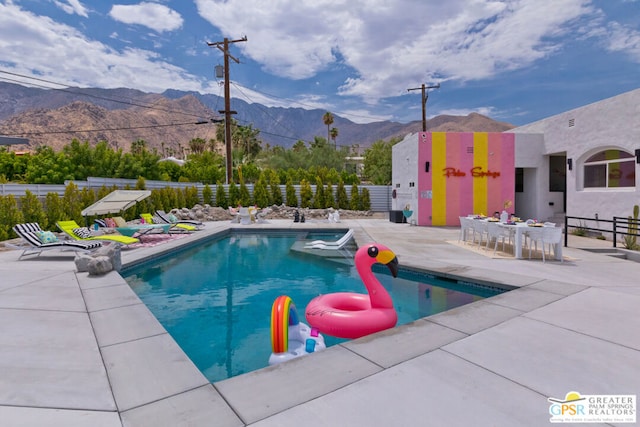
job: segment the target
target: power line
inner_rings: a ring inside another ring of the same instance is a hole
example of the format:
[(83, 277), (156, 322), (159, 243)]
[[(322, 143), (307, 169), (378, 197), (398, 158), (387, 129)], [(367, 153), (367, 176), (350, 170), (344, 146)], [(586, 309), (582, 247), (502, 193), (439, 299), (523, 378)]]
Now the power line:
[(202, 122), (196, 122), (165, 124), (159, 124), (142, 126), (111, 128), (92, 129), (76, 130), (45, 131), (41, 132), (32, 132), (10, 133), (3, 132), (4, 135), (13, 136), (43, 136), (57, 134), (86, 133), (112, 131), (118, 131), (142, 129), (146, 129), (168, 127), (178, 126), (195, 125), (209, 123), (209, 121), (204, 121)]
[[(170, 113), (186, 115), (200, 119), (202, 115), (186, 113), (182, 111), (177, 111), (159, 107), (153, 104), (143, 104), (131, 98), (122, 98), (130, 100), (128, 101), (81, 92), (80, 90), (72, 90), (61, 88), (56, 88), (37, 83), (29, 82), (29, 85), (45, 89), (49, 89), (100, 100), (114, 102), (127, 105), (140, 107)], [(144, 126), (77, 130), (67, 130), (35, 132), (9, 133), (6, 135), (18, 135), (43, 136), (57, 134), (80, 133), (86, 133), (106, 131), (119, 131), (189, 125), (209, 123), (209, 121), (199, 122), (180, 123), (160, 125), (152, 125)], [(274, 120), (274, 123), (282, 127), (293, 134), (295, 134), (294, 130), (284, 125), (281, 120), (277, 120), (274, 116), (269, 113), (266, 106), (256, 103), (242, 90), (243, 86), (233, 82), (234, 87), (253, 105), (259, 105), (264, 108), (259, 108), (261, 112)], [(68, 87), (67, 85), (53, 81), (11, 72), (4, 70), (0, 70), (0, 74), (4, 74), (37, 81), (57, 86)], [(268, 135), (290, 140), (308, 142), (304, 138), (270, 132), (259, 129), (262, 134)], [(314, 109), (318, 108), (301, 102), (252, 89), (256, 92), (271, 97), (288, 101)], [(19, 80), (0, 76), (0, 80), (14, 82), (20, 84), (25, 84), (26, 82)], [(241, 119), (237, 121), (249, 124), (253, 124), (249, 121)], [(211, 119), (211, 122), (215, 123), (219, 120)], [(350, 114), (337, 112), (337, 114), (346, 115)], [(218, 93), (217, 98), (221, 98)]]
[[(192, 117), (201, 118), (200, 114), (186, 112), (159, 107), (154, 104), (147, 104), (125, 97), (122, 99), (130, 99), (127, 101), (115, 98), (110, 98), (83, 92), (80, 90), (75, 90), (67, 89), (68, 85), (44, 79), (33, 77), (11, 72), (4, 70), (0, 70), (0, 74), (5, 74), (23, 78), (35, 80), (53, 85), (61, 86), (64, 88), (56, 88), (37, 84), (29, 82), (28, 84), (45, 89), (49, 89), (71, 94), (84, 96), (90, 98), (113, 102), (143, 108), (166, 112), (168, 113)], [(27, 83), (21, 81), (4, 77), (0, 77), (0, 79), (20, 83)]]
[[(310, 109), (317, 110), (324, 110), (324, 108), (320, 108), (316, 106), (304, 103), (294, 99), (282, 97), (255, 89), (251, 89), (251, 90), (266, 96), (287, 101), (291, 103), (306, 107)], [(346, 112), (333, 109), (331, 110), (336, 112), (334, 113), (342, 117), (349, 116), (362, 118), (366, 119), (370, 119), (374, 121), (379, 121), (379, 118), (351, 113)]]

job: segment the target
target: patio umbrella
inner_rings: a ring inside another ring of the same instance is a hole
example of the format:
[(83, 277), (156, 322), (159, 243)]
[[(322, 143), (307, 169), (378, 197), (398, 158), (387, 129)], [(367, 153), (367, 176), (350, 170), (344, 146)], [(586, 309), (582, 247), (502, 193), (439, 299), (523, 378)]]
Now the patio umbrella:
[(111, 193), (80, 212), (82, 216), (88, 216), (101, 215), (113, 213), (118, 213), (131, 207), (140, 201), (150, 196), (151, 191), (147, 190), (116, 190)]

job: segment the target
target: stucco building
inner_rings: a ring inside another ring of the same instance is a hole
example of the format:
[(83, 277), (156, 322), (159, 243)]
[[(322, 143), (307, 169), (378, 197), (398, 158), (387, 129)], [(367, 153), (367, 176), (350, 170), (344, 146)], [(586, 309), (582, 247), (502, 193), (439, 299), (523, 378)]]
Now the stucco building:
[[(640, 88), (632, 91), (569, 111), (498, 134), (477, 132), (473, 133), (425, 133), (411, 134), (394, 146), (392, 164), (393, 210), (401, 210), (408, 204), (414, 212), (411, 218), (417, 225), (458, 225), (456, 217), (479, 213), (492, 214), (512, 202), (507, 210), (523, 218), (558, 221), (565, 215), (605, 219), (631, 215), (633, 206), (640, 203)], [(456, 181), (453, 172), (466, 174)]]

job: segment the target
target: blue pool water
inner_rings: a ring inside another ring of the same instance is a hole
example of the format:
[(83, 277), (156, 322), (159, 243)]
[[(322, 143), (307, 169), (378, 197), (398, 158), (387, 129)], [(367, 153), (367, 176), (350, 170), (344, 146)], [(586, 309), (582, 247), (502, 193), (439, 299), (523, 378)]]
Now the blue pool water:
[[(301, 318), (304, 322), (304, 308), (311, 299), (320, 294), (345, 291), (367, 293), (353, 264), (353, 252), (341, 251), (339, 258), (330, 260), (290, 250), (297, 239), (333, 239), (332, 235), (268, 232), (263, 234), (235, 234), (123, 271), (123, 275), (131, 287), (196, 365), (210, 381), (214, 382), (267, 366), (271, 351), (270, 334), (270, 316), (273, 302), (280, 294), (291, 296)], [(425, 274), (401, 269), (398, 278), (393, 278), (383, 266), (377, 265), (373, 267), (378, 278), (391, 295), (399, 317), (398, 325), (500, 293), (500, 290), (477, 286), (465, 286), (431, 277)], [(345, 340), (325, 336), (328, 347)]]

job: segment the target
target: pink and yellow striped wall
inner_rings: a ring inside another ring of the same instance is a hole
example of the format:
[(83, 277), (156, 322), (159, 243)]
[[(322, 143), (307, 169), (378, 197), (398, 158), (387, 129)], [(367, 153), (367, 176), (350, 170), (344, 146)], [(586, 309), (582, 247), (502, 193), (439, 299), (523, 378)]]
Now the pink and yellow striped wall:
[[(469, 214), (481, 214), (490, 215), (497, 211), (502, 211), (506, 201), (514, 202), (515, 192), (515, 141), (513, 133), (496, 133), (478, 132), (472, 133), (428, 132), (419, 134), (418, 143), (418, 162), (420, 170), (418, 176), (418, 225), (451, 226), (459, 226), (459, 216), (465, 216)], [(426, 162), (430, 165), (426, 172)], [(514, 206), (507, 210), (513, 212)]]

